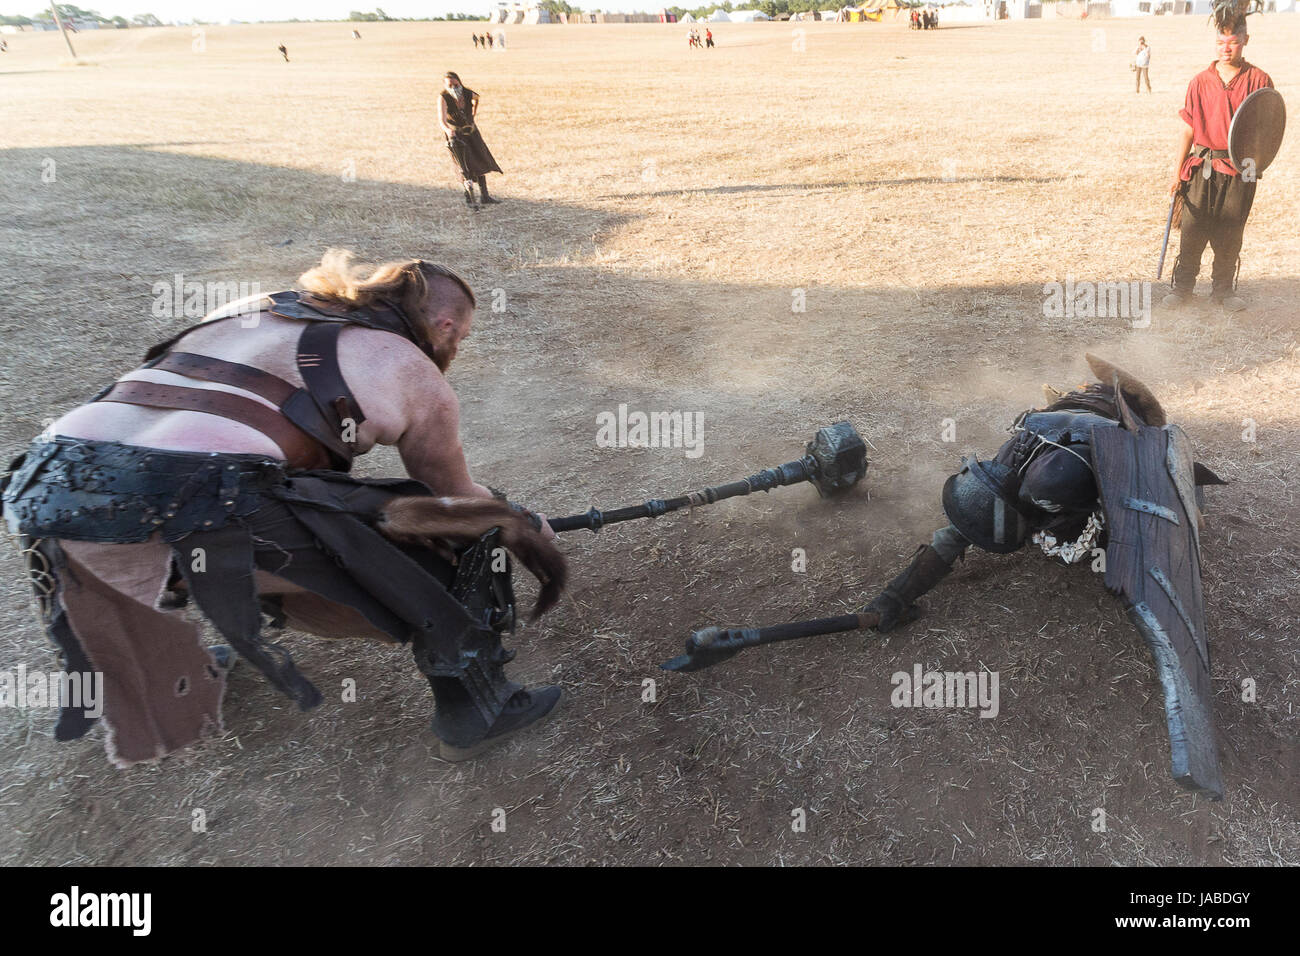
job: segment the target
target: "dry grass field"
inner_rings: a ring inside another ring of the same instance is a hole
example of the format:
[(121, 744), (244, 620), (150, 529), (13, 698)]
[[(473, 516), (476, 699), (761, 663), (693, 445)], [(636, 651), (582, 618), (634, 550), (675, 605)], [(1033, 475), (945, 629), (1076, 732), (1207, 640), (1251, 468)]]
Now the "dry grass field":
[[(1300, 862), (1300, 531), (1300, 239), (1295, 228), (1300, 139), (1293, 131), (1261, 185), (1245, 241), (1240, 285), (1252, 308), (1232, 318), (1206, 307), (1134, 328), (1127, 319), (1045, 317), (1044, 283), (1153, 279), (1185, 82), (1212, 60), (1212, 30), (1198, 17), (1130, 21), (997, 23), (912, 34), (900, 24), (804, 24), (800, 52), (790, 24), (719, 25), (717, 51), (688, 51), (682, 26), (511, 27), (506, 51), (474, 51), (468, 24), (365, 24), (357, 42), (342, 23), (83, 33), (74, 67), (57, 34), (14, 36), (0, 62), (0, 317), (4, 327), (2, 448), (17, 451), (44, 423), (89, 396), (185, 320), (154, 317), (152, 283), (173, 277), (285, 287), (329, 245), (377, 259), (409, 255), (447, 262), (470, 277), (485, 301), (451, 376), (463, 403), (463, 437), (475, 476), (552, 515), (614, 506), (730, 479), (797, 456), (817, 427), (848, 417), (872, 444), (869, 478), (844, 501), (821, 501), (807, 485), (565, 540), (575, 583), (557, 612), (517, 635), (516, 677), (562, 684), (566, 700), (545, 728), (469, 765), (440, 762), (428, 725), (433, 698), (403, 649), (288, 638), (300, 665), (328, 694), (318, 711), (302, 715), (245, 664), (231, 678), (224, 737), (153, 767), (112, 770), (99, 737), (56, 745), (50, 712), (0, 710), (0, 862), (60, 864), (822, 864), (1275, 864)], [(1091, 350), (1141, 375), (1230, 486), (1213, 490), (1203, 556), (1226, 801), (1209, 805), (1171, 782), (1161, 693), (1147, 648), (1095, 574), (1027, 550), (1006, 558), (974, 552), (927, 602), (926, 617), (893, 635), (843, 635), (755, 650), (696, 676), (658, 671), (696, 626), (779, 622), (852, 610), (873, 595), (942, 520), (939, 489), (963, 452), (993, 453), (1016, 413), (1040, 402), (1040, 384), (1084, 382)], [(483, 96), (479, 123), (506, 175), (491, 182), (505, 204), (472, 214), (461, 201), (435, 121), (439, 75), (449, 68)], [(1000, 672), (1001, 714), (891, 708), (891, 673), (926, 668)], [(595, 415), (618, 407), (702, 413), (705, 451), (597, 448)], [(51, 666), (14, 549), (0, 558), (0, 667)], [(1300, 16), (1258, 16), (1248, 52), (1296, 105)], [(1135, 96), (1127, 61), (1139, 31), (1152, 42), (1154, 94)], [(394, 473), (393, 454), (363, 460), (361, 474)], [(793, 548), (808, 552), (807, 572), (791, 571)], [(356, 679), (358, 703), (329, 691)], [(504, 834), (490, 828), (495, 807), (508, 811)], [(657, 679), (657, 701), (642, 702), (644, 679)], [(807, 811), (807, 832), (791, 831), (794, 809)]]

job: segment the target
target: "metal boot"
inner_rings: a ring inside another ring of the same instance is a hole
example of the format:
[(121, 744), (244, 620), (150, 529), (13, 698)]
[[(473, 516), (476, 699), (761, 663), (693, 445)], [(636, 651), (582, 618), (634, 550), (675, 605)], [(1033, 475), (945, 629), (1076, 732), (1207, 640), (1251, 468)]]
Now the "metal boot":
[(911, 564), (888, 585), (865, 609), (878, 612), (880, 619), (876, 629), (881, 632), (887, 632), (910, 622), (920, 615), (920, 609), (914, 603), (918, 597), (934, 588), (951, 571), (951, 567), (931, 545), (923, 545), (915, 552)]

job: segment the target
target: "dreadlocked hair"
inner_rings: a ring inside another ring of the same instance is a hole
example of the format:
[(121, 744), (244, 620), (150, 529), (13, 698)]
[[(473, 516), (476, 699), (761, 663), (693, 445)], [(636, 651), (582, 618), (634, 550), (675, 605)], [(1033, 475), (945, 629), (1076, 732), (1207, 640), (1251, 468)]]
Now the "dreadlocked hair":
[(1220, 33), (1245, 33), (1247, 15), (1264, 11), (1265, 4), (1264, 0), (1213, 0), (1211, 19)]

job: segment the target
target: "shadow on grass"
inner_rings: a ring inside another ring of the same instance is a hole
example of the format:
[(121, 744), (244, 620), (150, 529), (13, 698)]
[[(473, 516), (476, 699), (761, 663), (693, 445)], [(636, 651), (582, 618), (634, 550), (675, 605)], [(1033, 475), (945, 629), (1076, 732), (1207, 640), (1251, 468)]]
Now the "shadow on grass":
[[(713, 410), (714, 421), (799, 420), (798, 430), (854, 413), (868, 420), (907, 420), (924, 402), (988, 401), (1000, 414), (1025, 398), (1036, 401), (1036, 382), (1068, 380), (1081, 372), (1083, 351), (1098, 351), (1138, 374), (1176, 382), (1190, 363), (1153, 360), (1163, 352), (1193, 351), (1212, 334), (1254, 335), (1261, 364), (1286, 353), (1289, 340), (1272, 314), (1300, 297), (1300, 280), (1242, 282), (1265, 316), (1154, 316), (1151, 329), (1136, 330), (1129, 318), (1065, 319), (1045, 316), (1043, 284), (901, 286), (807, 282), (800, 309), (785, 284), (692, 279), (610, 269), (593, 254), (597, 242), (640, 215), (566, 201), (540, 201), (504, 196), (504, 205), (468, 211), (458, 188), (356, 179), (257, 163), (174, 154), (131, 145), (0, 151), (0, 176), (30, 188), (9, 190), (2, 202), (0, 273), (11, 321), (1, 368), (9, 414), (0, 432), (7, 440), (26, 440), (32, 426), (75, 403), (137, 363), (143, 349), (196, 319), (153, 315), (154, 282), (186, 279), (257, 282), (265, 291), (287, 286), (329, 246), (345, 247), (372, 261), (409, 256), (443, 261), (469, 277), (485, 301), (453, 378), (466, 400), (467, 429), (503, 443), (535, 433), (539, 424), (520, 409), (608, 409), (635, 393), (669, 408), (695, 402)], [(801, 186), (717, 186), (717, 192), (767, 191)], [(23, 385), (34, 357), (42, 367), (39, 388)], [(925, 177), (868, 184), (904, 186), (943, 182)], [(1051, 181), (1055, 178), (976, 177), (966, 181)], [(56, 181), (41, 183), (42, 164), (53, 159)]]
[(652, 197), (694, 194), (735, 194), (794, 191), (814, 192), (831, 189), (860, 189), (887, 186), (907, 186), (966, 183), (1027, 183), (1044, 184), (1069, 180), (1070, 176), (1049, 176), (1045, 177), (1000, 175), (993, 176), (937, 177), (916, 177), (882, 180), (857, 180), (824, 182), (773, 184), (747, 184), (694, 188), (684, 188), (645, 192), (599, 196), (598, 199), (626, 198), (631, 195)]

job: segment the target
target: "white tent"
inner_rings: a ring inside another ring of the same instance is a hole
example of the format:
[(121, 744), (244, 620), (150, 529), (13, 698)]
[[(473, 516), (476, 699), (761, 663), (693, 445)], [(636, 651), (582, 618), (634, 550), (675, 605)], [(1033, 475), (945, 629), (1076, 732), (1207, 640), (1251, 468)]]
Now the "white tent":
[(730, 22), (731, 19), (727, 12), (717, 8), (707, 19), (712, 22)]
[(729, 15), (731, 22), (744, 22), (767, 21), (770, 17), (761, 11), (753, 9), (732, 10)]
[(693, 23), (697, 22), (695, 17), (689, 13), (685, 13), (681, 18), (679, 22), (684, 23)]

